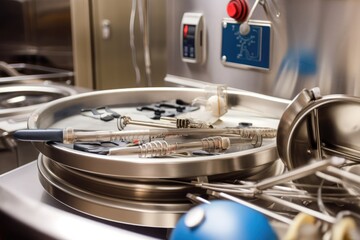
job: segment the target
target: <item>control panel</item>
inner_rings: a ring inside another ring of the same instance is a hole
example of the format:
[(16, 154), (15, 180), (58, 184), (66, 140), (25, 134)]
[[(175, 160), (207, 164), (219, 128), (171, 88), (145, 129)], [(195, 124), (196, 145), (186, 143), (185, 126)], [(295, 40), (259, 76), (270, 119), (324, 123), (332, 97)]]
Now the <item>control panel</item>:
[(180, 43), (181, 55), (182, 61), (190, 63), (196, 63), (200, 64), (204, 62), (206, 57), (206, 48), (205, 44), (206, 42), (206, 38), (204, 18), (202, 13), (192, 13), (188, 12), (184, 14), (181, 22), (180, 37)]
[(254, 68), (258, 69), (269, 70), (270, 66), (271, 35), (271, 23), (267, 21), (261, 21), (251, 20), (247, 23), (250, 28), (246, 34), (242, 34), (240, 30), (242, 22), (240, 23), (231, 19), (224, 19), (222, 22), (222, 35), (221, 58), (222, 63), (227, 66), (243, 68)]

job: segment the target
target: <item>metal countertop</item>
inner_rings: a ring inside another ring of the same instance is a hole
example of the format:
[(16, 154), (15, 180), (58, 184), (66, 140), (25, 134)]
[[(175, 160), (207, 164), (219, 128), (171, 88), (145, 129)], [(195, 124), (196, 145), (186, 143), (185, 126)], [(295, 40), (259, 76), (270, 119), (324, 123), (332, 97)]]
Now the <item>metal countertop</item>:
[[(31, 202), (30, 206), (34, 206), (40, 209), (44, 206), (47, 209), (56, 209), (51, 214), (55, 216), (59, 213), (59, 219), (65, 211), (67, 217), (72, 217), (85, 222), (91, 221), (93, 225), (94, 222), (103, 223), (98, 225), (107, 225), (111, 227), (115, 227), (120, 233), (116, 236), (126, 237), (126, 239), (144, 239), (147, 237), (159, 239), (164, 239), (168, 233), (168, 229), (154, 228), (135, 226), (107, 221), (90, 216), (84, 214), (74, 210), (67, 206), (59, 202), (48, 194), (43, 188), (39, 181), (38, 176), (37, 164), (35, 160), (30, 163), (13, 170), (2, 175), (0, 175), (0, 199), (11, 201), (11, 197), (15, 196), (15, 201), (18, 200), (21, 202), (24, 200)], [(0, 207), (0, 211), (6, 211), (7, 205), (1, 200)], [(43, 222), (49, 225), (49, 223), (46, 218)]]

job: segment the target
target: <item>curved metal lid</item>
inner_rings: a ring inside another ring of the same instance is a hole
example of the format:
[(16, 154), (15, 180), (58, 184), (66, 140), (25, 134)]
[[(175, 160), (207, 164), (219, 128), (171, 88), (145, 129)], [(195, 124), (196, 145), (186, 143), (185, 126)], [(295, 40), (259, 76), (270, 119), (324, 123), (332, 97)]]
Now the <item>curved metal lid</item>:
[(320, 96), (318, 88), (310, 90), (303, 90), (292, 102), (284, 112), (279, 124), (277, 135), (277, 144), (279, 155), (286, 164), (289, 169), (296, 168), (308, 164), (311, 159), (323, 159), (332, 156), (336, 156), (343, 157), (350, 160), (360, 161), (360, 98), (343, 95), (334, 95)]

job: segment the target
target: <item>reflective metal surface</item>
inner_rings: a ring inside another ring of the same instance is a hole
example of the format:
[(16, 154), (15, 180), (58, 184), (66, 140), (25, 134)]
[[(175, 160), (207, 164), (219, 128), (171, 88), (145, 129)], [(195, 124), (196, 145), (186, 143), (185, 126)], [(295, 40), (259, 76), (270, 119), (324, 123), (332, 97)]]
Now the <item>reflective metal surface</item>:
[[(166, 54), (166, 27), (167, 23), (166, 16), (166, 7), (167, 1), (163, 0), (151, 1), (146, 1), (147, 5), (143, 7), (144, 19), (146, 20), (143, 25), (145, 26), (147, 20), (149, 25), (148, 38), (144, 39), (142, 33), (140, 11), (134, 14), (135, 23), (133, 28), (134, 30), (134, 37), (130, 32), (129, 28), (132, 17), (132, 4), (135, 1), (127, 0), (109, 0), (105, 1), (101, 0), (71, 0), (71, 16), (73, 40), (74, 62), (76, 78), (76, 85), (96, 89), (106, 89), (148, 86), (148, 71), (151, 70), (152, 86), (163, 86), (163, 79), (166, 73), (166, 65), (168, 61)], [(132, 55), (135, 54), (136, 60), (140, 70), (139, 74), (134, 69), (132, 63)], [(144, 46), (144, 41), (150, 42), (150, 55)], [(132, 53), (131, 46), (135, 46), (136, 53)], [(132, 37), (134, 41), (134, 45), (129, 42)], [(139, 3), (135, 6), (135, 10), (139, 9)], [(135, 80), (140, 74), (141, 79)], [(147, 63), (151, 59), (151, 66)], [(144, 32), (146, 33), (146, 26)]]
[(178, 183), (175, 181), (156, 179), (122, 178), (107, 177), (95, 174), (91, 174), (70, 168), (51, 160), (42, 154), (39, 158), (41, 163), (41, 169), (48, 172), (81, 189), (86, 190), (95, 194), (107, 196), (120, 199), (138, 201), (144, 201), (162, 203), (176, 203), (187, 202), (186, 195), (188, 192), (192, 192), (196, 193), (200, 191), (190, 184), (186, 185)]
[[(174, 227), (179, 218), (193, 206), (186, 197), (188, 193), (197, 194), (205, 194), (205, 190), (196, 187), (191, 183), (191, 179), (168, 180), (166, 179), (142, 179), (130, 178), (126, 179), (112, 178), (90, 174), (69, 168), (54, 161), (41, 154), (38, 160), (38, 165), (40, 182), (48, 193), (59, 201), (76, 210), (102, 219), (134, 225), (166, 228), (170, 228)], [(255, 180), (276, 174), (280, 174), (283, 170), (283, 165), (279, 160), (268, 166), (249, 179)], [(237, 173), (236, 178), (243, 177)]]
[[(303, 90), (293, 101), (284, 112), (279, 124), (277, 138), (277, 145), (280, 157), (286, 164), (289, 169), (294, 169), (298, 167), (306, 165), (313, 159), (323, 159), (332, 156), (337, 156), (358, 162), (360, 161), (359, 155), (360, 151), (360, 127), (359, 123), (360, 115), (360, 98), (343, 95), (334, 95), (320, 96), (315, 91)], [(315, 177), (310, 177), (300, 180), (306, 183), (312, 183), (320, 181)]]
[[(10, 170), (36, 159), (39, 151), (30, 143), (16, 141), (13, 137), (13, 133), (17, 130), (27, 128), (27, 120), (30, 114), (36, 109), (43, 106), (53, 100), (77, 94), (86, 90), (84, 89), (76, 88), (68, 85), (53, 83), (45, 81), (40, 81), (41, 77), (34, 80), (33, 76), (42, 76), (40, 75), (21, 75), (23, 76), (5, 77), (6, 79), (15, 78), (15, 81), (11, 80), (7, 81), (13, 84), (3, 84), (0, 88), (0, 158), (2, 159), (0, 163), (0, 173), (4, 173)], [(26, 82), (33, 82), (26, 84), (17, 84), (20, 83), (25, 83)]]
[[(75, 150), (72, 146), (60, 143), (49, 143), (33, 142), (41, 153), (38, 162), (41, 183), (47, 192), (61, 202), (81, 212), (94, 216), (112, 221), (144, 226), (167, 228), (174, 227), (179, 217), (189, 209), (192, 205), (186, 196), (188, 192), (204, 194), (204, 190), (195, 186), (192, 181), (199, 178), (207, 179), (210, 181), (244, 179), (255, 180), (283, 172), (283, 165), (278, 159), (275, 138), (264, 138), (262, 146), (255, 148), (244, 148), (233, 146), (226, 152), (219, 154), (204, 156), (198, 156), (178, 155), (174, 156), (141, 158), (136, 155), (102, 155)], [(150, 121), (149, 117), (145, 113), (137, 111), (135, 106), (173, 99), (180, 96), (183, 102), (191, 102), (194, 98), (202, 96), (206, 93), (204, 89), (185, 88), (145, 88), (141, 89), (123, 89), (100, 91), (72, 96), (56, 100), (37, 110), (31, 116), (28, 123), (30, 129), (45, 128), (58, 128), (71, 127), (84, 130), (117, 130), (117, 121), (103, 121), (82, 115), (80, 109), (102, 106), (106, 106), (120, 115), (130, 116), (136, 119)], [(241, 122), (250, 122), (255, 126), (277, 128), (278, 118), (274, 118), (274, 114), (285, 108), (287, 102), (274, 98), (272, 102), (267, 98), (240, 91), (229, 91), (228, 96), (231, 101), (232, 108), (215, 123), (214, 127), (222, 128), (237, 125)], [(266, 103), (268, 108), (264, 113), (256, 108), (257, 104)], [(130, 125), (127, 129), (144, 129), (144, 126)]]
[[(85, 171), (112, 176), (150, 178), (180, 178), (205, 175), (209, 176), (247, 170), (271, 163), (277, 159), (275, 139), (269, 139), (263, 141), (263, 146), (238, 152), (229, 152), (224, 154), (211, 156), (183, 158), (149, 158), (145, 159), (129, 156), (105, 156), (77, 151), (60, 144), (35, 143), (36, 147), (46, 156), (65, 165)], [(103, 122), (85, 117), (79, 113), (81, 108), (87, 108), (95, 106), (109, 106), (118, 113), (131, 112), (138, 117), (147, 117), (136, 112), (134, 108), (126, 108), (126, 106), (133, 106), (137, 103), (149, 103), (172, 99), (175, 96), (180, 96), (183, 101), (190, 102), (196, 97), (206, 94), (203, 89), (170, 88), (148, 88), (144, 89), (126, 89), (102, 91), (83, 94), (54, 101), (45, 107), (34, 112), (29, 120), (29, 128), (61, 128), (71, 126), (76, 129), (97, 130), (109, 130), (116, 128), (116, 124), (112, 122)], [(242, 121), (252, 121), (254, 125), (276, 127), (278, 120), (265, 117), (267, 113), (261, 113), (243, 110), (234, 108), (217, 123), (217, 127), (235, 126)], [(241, 105), (242, 98), (246, 99), (248, 95), (234, 92), (229, 98), (236, 98)], [(268, 112), (272, 111), (268, 101)], [(119, 103), (125, 104), (122, 108)], [(275, 102), (274, 106), (278, 106)]]
[[(359, 82), (360, 72), (358, 66), (360, 61), (359, 44), (360, 32), (355, 23), (359, 22), (359, 16), (360, 2), (356, 0), (347, 0), (343, 1), (333, 0), (283, 0), (265, 1), (276, 3), (277, 11), (273, 11), (270, 5), (263, 7), (258, 5), (250, 19), (270, 21), (272, 25), (272, 43), (270, 60), (271, 64), (270, 71), (261, 71), (224, 67), (221, 62), (221, 25), (222, 19), (228, 17), (226, 10), (228, 0), (209, 1), (205, 0), (184, 0), (180, 1), (170, 0), (167, 3), (167, 31), (168, 67), (167, 74), (209, 82), (225, 84), (229, 87), (233, 87), (274, 96), (290, 99), (294, 97), (304, 88), (310, 88), (319, 86), (324, 95), (338, 93), (360, 96), (360, 86)], [(180, 43), (179, 28), (182, 16), (186, 12), (199, 12), (203, 14), (207, 25), (208, 57), (203, 65), (190, 64), (182, 62), (179, 49)], [(256, 0), (248, 0), (249, 5), (253, 6)]]
[[(7, 84), (38, 84), (46, 81), (65, 84), (70, 85), (74, 83), (74, 73), (70, 71), (65, 70), (56, 68), (46, 67), (37, 65), (22, 63), (15, 63), (11, 64), (5, 64), (5, 69), (0, 69), (0, 85)], [(11, 71), (9, 75), (8, 71)]]
[(67, 69), (73, 69), (72, 53), (70, 7), (70, 0), (57, 1), (45, 0), (24, 0), (20, 1), (12, 0), (6, 0), (2, 2), (2, 7), (0, 10), (0, 32), (7, 32), (0, 39), (0, 59), (11, 63), (18, 62), (23, 62)]
[(5, 85), (0, 88), (0, 118), (4, 118), (16, 115), (26, 114), (25, 113), (29, 114), (36, 109), (49, 102), (49, 101), (72, 95), (78, 93), (77, 90), (69, 86), (57, 84), (50, 84), (44, 83), (42, 84), (26, 84), (28, 85), (19, 84)]
[(189, 209), (192, 205), (188, 202), (176, 202), (140, 201), (128, 200), (112, 195), (96, 192), (96, 187), (84, 189), (83, 186), (79, 187), (80, 183), (67, 178), (63, 178), (51, 170), (45, 157), (40, 155), (38, 165), (40, 176), (40, 180), (44, 188), (55, 198), (69, 206), (93, 216), (106, 219), (113, 221), (145, 226), (168, 228), (173, 227), (176, 223), (179, 217)]
[[(1, 202), (0, 207), (0, 214), (1, 230), (0, 237), (6, 239), (72, 239), (76, 238), (97, 239), (120, 239), (124, 238), (129, 239), (154, 239), (150, 237), (114, 227), (88, 219), (83, 218), (77, 215), (60, 210), (48, 205), (30, 198), (22, 193), (17, 192), (8, 187), (0, 186), (0, 193)], [(46, 224), (43, 223), (46, 218)]]
[[(117, 239), (132, 239), (135, 234), (140, 235), (140, 239), (154, 238), (157, 239), (165, 239), (167, 230), (166, 229), (142, 227), (112, 222), (86, 215), (72, 209), (61, 203), (46, 192), (39, 181), (37, 163), (34, 161), (0, 176), (0, 196), (1, 200), (0, 207), (0, 215), (1, 229), (0, 236), (6, 239), (28, 239), (35, 234), (35, 239), (44, 239), (43, 235), (37, 235), (46, 233), (46, 239), (53, 239), (49, 237), (57, 239), (80, 239), (84, 237), (91, 239), (91, 236), (87, 236), (88, 233), (98, 239), (115, 237)], [(108, 230), (116, 227), (117, 233), (111, 231), (111, 236), (101, 235), (106, 233), (101, 230)], [(95, 232), (91, 233), (90, 227)], [(106, 224), (106, 229), (102, 228)], [(22, 223), (26, 223), (25, 227)], [(90, 220), (91, 225), (88, 224)]]

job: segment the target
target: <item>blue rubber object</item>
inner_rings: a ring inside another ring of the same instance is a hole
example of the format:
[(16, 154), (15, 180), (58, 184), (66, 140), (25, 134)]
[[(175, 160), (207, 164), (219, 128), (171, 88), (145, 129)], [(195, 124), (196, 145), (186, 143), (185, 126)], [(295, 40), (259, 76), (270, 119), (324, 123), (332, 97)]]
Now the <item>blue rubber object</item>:
[(61, 129), (30, 129), (26, 130), (21, 130), (15, 131), (13, 135), (15, 139), (19, 140), (20, 141), (47, 141), (62, 142), (63, 140), (63, 130)]
[(172, 233), (171, 232), (170, 240), (223, 240), (265, 240), (263, 239), (272, 240), (279, 239), (269, 223), (268, 219), (261, 213), (252, 209), (235, 202), (224, 200), (215, 200), (208, 204), (203, 204), (195, 207), (181, 217)]

